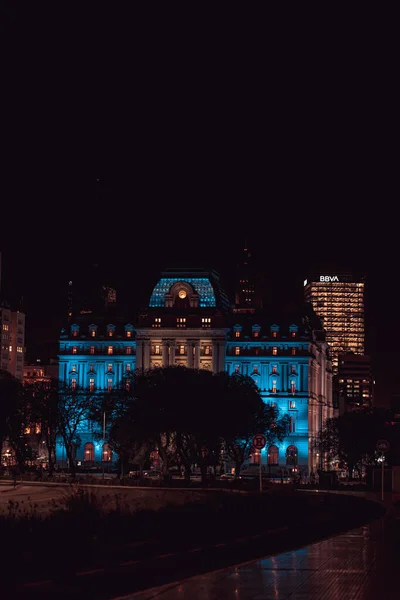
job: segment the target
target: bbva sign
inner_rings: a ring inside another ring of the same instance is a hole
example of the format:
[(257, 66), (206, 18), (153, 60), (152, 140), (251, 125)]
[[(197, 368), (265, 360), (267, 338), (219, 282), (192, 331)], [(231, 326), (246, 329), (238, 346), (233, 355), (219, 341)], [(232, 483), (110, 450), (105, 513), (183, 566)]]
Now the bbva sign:
[(334, 275), (335, 276), (327, 276), (321, 275), (320, 278), (320, 282), (339, 282), (339, 280), (338, 276)]

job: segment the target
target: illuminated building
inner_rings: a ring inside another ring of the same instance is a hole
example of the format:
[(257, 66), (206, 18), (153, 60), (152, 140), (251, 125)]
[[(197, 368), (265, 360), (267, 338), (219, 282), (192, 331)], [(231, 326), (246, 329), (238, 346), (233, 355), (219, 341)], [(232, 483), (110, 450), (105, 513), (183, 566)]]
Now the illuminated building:
[[(126, 321), (109, 320), (107, 315), (97, 319), (94, 315), (77, 315), (61, 336), (59, 352), (59, 380), (92, 391), (112, 390), (120, 384), (127, 372), (142, 371), (156, 367), (177, 365), (208, 370), (215, 373), (225, 370), (230, 374), (239, 373), (251, 376), (258, 385), (263, 401), (274, 404), (282, 414), (290, 414), (290, 431), (283, 441), (262, 451), (262, 462), (271, 469), (298, 468), (314, 470), (322, 465), (322, 460), (313, 449), (312, 443), (328, 417), (333, 416), (331, 364), (324, 335), (318, 319), (307, 319), (278, 324), (268, 320), (268, 315), (248, 311), (244, 313), (233, 312), (216, 272), (197, 269), (170, 269), (162, 273), (151, 294), (148, 307), (142, 311), (134, 326)], [(102, 446), (89, 429), (79, 432), (82, 442), (78, 450), (78, 460), (91, 464), (101, 462)], [(59, 448), (56, 455), (62, 456)]]
[(36, 363), (24, 365), (23, 379), (23, 383), (46, 382), (58, 379), (58, 373), (59, 369), (58, 365), (58, 361), (51, 358), (49, 364), (42, 364), (39, 358)]
[[(6, 370), (19, 380), (23, 378), (24, 359), (25, 343), (25, 314), (20, 311), (12, 311), (7, 302), (3, 301), (0, 304), (0, 333), (1, 337), (0, 354), (0, 369)], [(1, 290), (1, 252), (0, 254), (0, 292)]]
[(338, 373), (336, 379), (336, 385), (339, 402), (339, 413), (342, 414), (347, 411), (371, 408), (373, 401), (373, 392), (374, 384), (371, 369), (371, 360), (369, 356), (363, 355), (357, 355), (353, 353), (339, 354), (338, 369)]
[(322, 322), (326, 333), (326, 340), (329, 345), (331, 353), (333, 370), (335, 375), (338, 370), (338, 354), (351, 352), (360, 355), (364, 354), (364, 278), (357, 278), (350, 275), (330, 274), (321, 274), (304, 281), (304, 288), (305, 300), (311, 303), (314, 310)]

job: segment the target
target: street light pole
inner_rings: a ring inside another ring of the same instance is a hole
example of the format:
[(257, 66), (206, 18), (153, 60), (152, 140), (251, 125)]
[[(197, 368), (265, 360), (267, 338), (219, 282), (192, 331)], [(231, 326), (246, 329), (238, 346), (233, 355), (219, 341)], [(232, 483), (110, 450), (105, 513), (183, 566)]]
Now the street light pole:
[(106, 416), (106, 412), (104, 409), (103, 414), (103, 443), (101, 451), (102, 465), (102, 478), (103, 480), (105, 476), (104, 459), (104, 454), (105, 436)]

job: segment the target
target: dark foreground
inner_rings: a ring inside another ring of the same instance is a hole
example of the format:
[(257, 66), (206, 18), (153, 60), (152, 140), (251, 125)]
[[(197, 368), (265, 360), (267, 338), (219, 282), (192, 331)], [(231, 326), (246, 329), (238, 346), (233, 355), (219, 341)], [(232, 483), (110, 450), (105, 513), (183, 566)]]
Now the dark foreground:
[(95, 507), (87, 506), (83, 497), (72, 500), (69, 512), (57, 515), (40, 523), (31, 523), (28, 530), (16, 522), (12, 540), (6, 524), (2, 523), (2, 546), (7, 549), (7, 556), (3, 564), (1, 599), (10, 600), (15, 598), (108, 599), (228, 566), (247, 560), (303, 546), (313, 541), (369, 522), (381, 516), (385, 511), (380, 505), (361, 498), (319, 493), (300, 493), (296, 491), (258, 495), (220, 494), (207, 501), (180, 507), (168, 507), (157, 512), (142, 512), (134, 516), (115, 513), (103, 516)]

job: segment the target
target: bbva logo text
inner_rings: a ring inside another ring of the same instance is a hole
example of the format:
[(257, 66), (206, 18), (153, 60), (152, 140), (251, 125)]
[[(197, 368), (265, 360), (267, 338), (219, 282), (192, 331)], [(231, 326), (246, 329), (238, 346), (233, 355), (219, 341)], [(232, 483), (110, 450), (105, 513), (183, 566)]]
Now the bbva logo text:
[(320, 282), (339, 282), (339, 280), (338, 276), (334, 275), (336, 276), (320, 276)]

